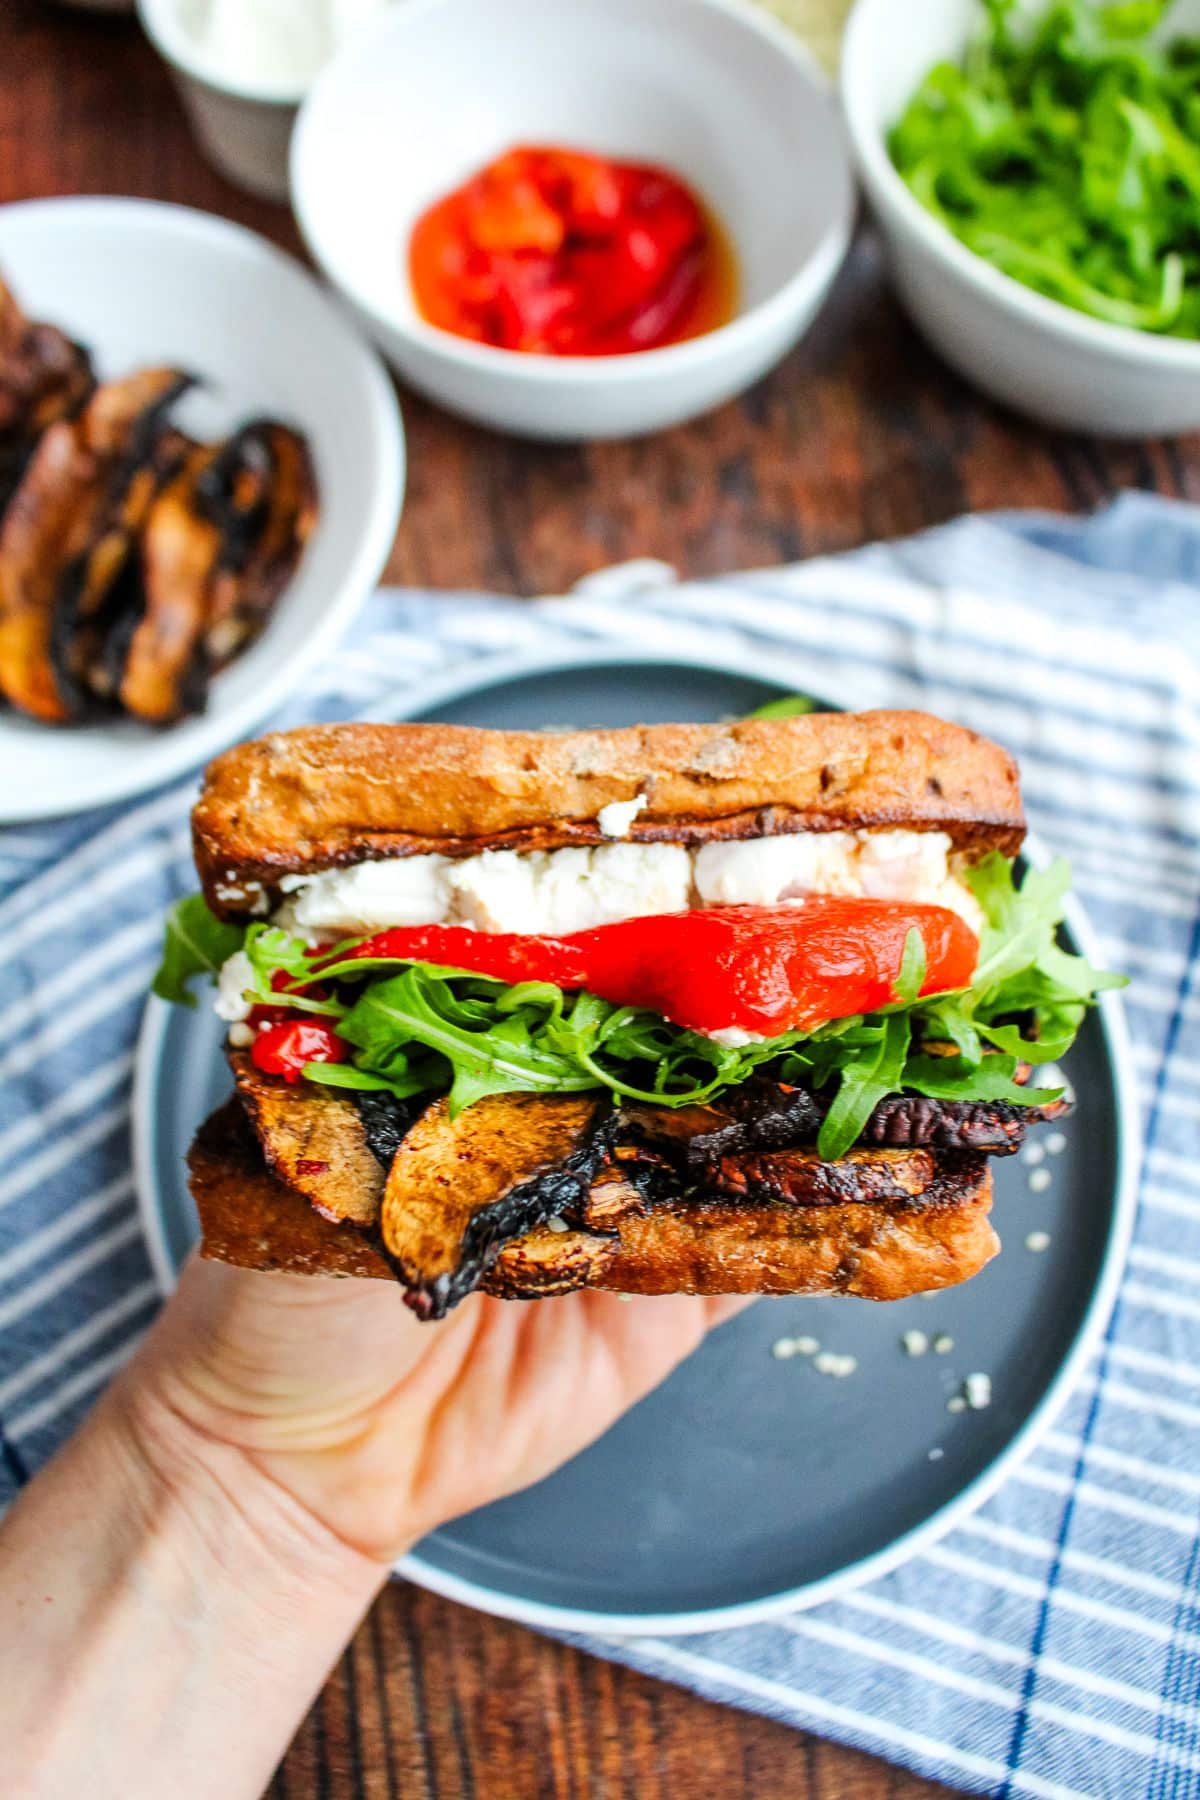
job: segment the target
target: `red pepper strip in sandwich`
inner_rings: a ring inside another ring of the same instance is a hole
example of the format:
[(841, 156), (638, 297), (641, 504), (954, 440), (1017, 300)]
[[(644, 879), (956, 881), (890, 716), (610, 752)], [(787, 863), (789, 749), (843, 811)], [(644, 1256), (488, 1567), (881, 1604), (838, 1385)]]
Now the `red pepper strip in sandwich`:
[(638, 918), (563, 937), (486, 933), (458, 926), (405, 927), (382, 932), (338, 957), (395, 959), (447, 966), (509, 982), (545, 981), (566, 989), (584, 989), (611, 1003), (652, 1009), (682, 1027), (710, 1033), (734, 1028), (763, 1037), (812, 1028), (835, 1019), (874, 1011), (894, 1001), (908, 931), (918, 929), (927, 954), (923, 995), (968, 987), (979, 951), (976, 937), (958, 914), (939, 906), (859, 898), (813, 897), (801, 903), (780, 907), (733, 906)]
[(349, 1048), (328, 1023), (320, 1020), (293, 1016), (280, 1022), (271, 1024), (257, 1034), (250, 1048), (251, 1062), (262, 1072), (282, 1076), (289, 1084), (299, 1081), (307, 1065), (315, 1063), (339, 1063), (348, 1060)]

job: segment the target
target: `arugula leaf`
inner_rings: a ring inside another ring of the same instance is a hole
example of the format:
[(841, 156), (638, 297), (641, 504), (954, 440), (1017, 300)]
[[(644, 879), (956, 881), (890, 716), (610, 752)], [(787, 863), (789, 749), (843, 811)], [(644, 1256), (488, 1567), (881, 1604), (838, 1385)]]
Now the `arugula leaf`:
[(821, 1126), (818, 1138), (818, 1151), (823, 1159), (833, 1161), (844, 1155), (858, 1139), (879, 1102), (903, 1086), (911, 1036), (911, 1020), (908, 1012), (896, 1011), (888, 1015), (880, 1029), (876, 1055), (862, 1057), (845, 1068), (834, 1100)]
[(749, 719), (778, 719), (796, 716), (803, 716), (819, 710), (819, 704), (812, 696), (797, 693), (779, 698), (765, 704), (745, 716)]
[(194, 894), (176, 901), (167, 915), (161, 961), (152, 984), (153, 994), (167, 1001), (194, 1008), (196, 998), (189, 990), (190, 983), (199, 975), (216, 976), (226, 960), (242, 946), (245, 928), (218, 920), (211, 912), (201, 894)]
[(1036, 12), (1011, 0), (983, 0), (975, 32), (960, 65), (943, 61), (930, 70), (888, 138), (892, 159), (919, 202), (971, 250), (1023, 285), (1108, 323), (1192, 339), (1200, 337), (1200, 40), (1183, 35), (1161, 44), (1154, 35), (1169, 9), (1167, 0), (1046, 0)]

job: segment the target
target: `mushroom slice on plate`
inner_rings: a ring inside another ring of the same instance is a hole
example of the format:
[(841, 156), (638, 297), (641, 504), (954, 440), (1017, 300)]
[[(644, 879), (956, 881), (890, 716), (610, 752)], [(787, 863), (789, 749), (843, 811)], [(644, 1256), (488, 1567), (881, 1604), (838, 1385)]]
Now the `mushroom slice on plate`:
[(0, 690), (15, 707), (53, 724), (86, 715), (89, 709), (91, 664), (119, 598), (133, 543), (151, 502), (184, 440), (164, 430), (164, 414), (190, 382), (179, 370), (159, 368), (99, 387), (77, 418), (56, 422), (43, 436), (0, 525)]
[(438, 1100), (422, 1115), (399, 1146), (386, 1181), (381, 1221), (384, 1246), (406, 1287), (406, 1302), (423, 1318), (438, 1318), (476, 1288), (503, 1244), (579, 1205), (605, 1158), (613, 1113), (608, 1096), (516, 1094), (486, 1095), (452, 1118), (446, 1099)]
[(314, 489), (304, 441), (285, 427), (258, 421), (221, 445), (196, 447), (150, 508), (141, 547), (142, 610), (125, 639), (118, 691), (124, 709), (150, 722), (165, 723), (204, 706), (209, 676), (257, 634), (297, 561), (315, 517)]
[(141, 543), (142, 609), (121, 643), (118, 695), (125, 710), (149, 722), (165, 723), (204, 707), (210, 675), (257, 634), (294, 567), (315, 518), (314, 490), (304, 441), (284, 426), (258, 421), (222, 444), (195, 447), (150, 508)]
[(258, 635), (294, 569), (315, 524), (318, 512), (314, 472), (304, 438), (283, 424), (260, 419), (243, 427), (229, 442), (217, 463), (206, 473), (197, 498), (225, 525), (226, 549), (216, 574), (205, 645), (213, 669), (223, 667), (245, 644)]
[(88, 352), (54, 326), (27, 319), (8, 286), (0, 279), (0, 515), (6, 507), (43, 432), (57, 420), (70, 417), (82, 406), (95, 386)]

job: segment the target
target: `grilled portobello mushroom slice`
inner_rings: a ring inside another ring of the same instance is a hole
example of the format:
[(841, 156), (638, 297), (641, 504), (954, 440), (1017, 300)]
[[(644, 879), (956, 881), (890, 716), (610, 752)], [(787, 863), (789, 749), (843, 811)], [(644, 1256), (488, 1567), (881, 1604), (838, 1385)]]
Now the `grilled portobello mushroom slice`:
[(8, 286), (0, 279), (0, 516), (14, 493), (43, 432), (57, 421), (73, 416), (86, 401), (95, 384), (88, 352), (52, 325), (29, 320)]
[(303, 440), (282, 425), (257, 420), (221, 444), (196, 446), (149, 510), (141, 541), (142, 604), (113, 673), (123, 708), (148, 722), (162, 724), (204, 708), (210, 677), (260, 631), (276, 598), (294, 569), (316, 516), (312, 474)]
[(815, 1150), (795, 1148), (781, 1151), (747, 1152), (722, 1157), (706, 1166), (699, 1187), (705, 1197), (718, 1195), (753, 1204), (777, 1202), (795, 1206), (822, 1206), (856, 1203), (910, 1203), (925, 1193), (935, 1176), (936, 1160), (929, 1150), (853, 1150), (837, 1162), (823, 1162)]
[(614, 1234), (599, 1234), (580, 1229), (554, 1230), (543, 1224), (501, 1246), (495, 1260), (479, 1284), (485, 1292), (502, 1299), (538, 1299), (569, 1293), (595, 1283), (616, 1256), (620, 1244)]
[(370, 1227), (378, 1222), (387, 1168), (374, 1154), (361, 1113), (350, 1097), (312, 1083), (292, 1084), (258, 1070), (245, 1051), (231, 1051), (229, 1057), (238, 1096), (258, 1137), (267, 1166), (284, 1182), (298, 1191), (327, 1219)]
[(76, 419), (59, 421), (45, 432), (0, 525), (0, 690), (15, 707), (52, 724), (81, 717), (90, 709), (90, 666), (109, 626), (130, 551), (151, 502), (183, 440), (173, 433), (164, 446), (164, 415), (191, 379), (174, 369), (152, 369), (97, 389)]
[(221, 668), (262, 630), (279, 595), (293, 573), (319, 514), (315, 478), (306, 442), (299, 433), (276, 421), (261, 419), (245, 425), (229, 442), (198, 485), (197, 503), (222, 526), (224, 547), (214, 578), (204, 646), (213, 670)]
[(446, 1099), (434, 1101), (400, 1144), (387, 1178), (380, 1220), (384, 1247), (406, 1289), (406, 1301), (421, 1318), (439, 1318), (476, 1288), (503, 1244), (579, 1204), (606, 1158), (614, 1115), (607, 1095), (545, 1095), (519, 1093), (485, 1096), (452, 1118)]
[[(622, 1136), (654, 1150), (678, 1168), (701, 1180), (708, 1165), (749, 1152), (800, 1148), (815, 1144), (830, 1098), (801, 1088), (758, 1078), (726, 1094), (710, 1106), (670, 1110), (644, 1106), (624, 1106), (621, 1115)], [(1066, 1098), (1040, 1107), (1024, 1107), (1007, 1102), (949, 1101), (904, 1094), (890, 1096), (879, 1103), (861, 1133), (859, 1144), (872, 1147), (977, 1150), (996, 1155), (1012, 1154), (1020, 1148), (1029, 1126), (1061, 1118), (1072, 1110)]]
[(897, 1095), (880, 1102), (865, 1127), (860, 1142), (897, 1147), (929, 1146), (949, 1150), (973, 1150), (995, 1155), (1009, 1155), (1020, 1149), (1029, 1126), (1064, 1118), (1073, 1108), (1065, 1097), (1042, 1106), (1028, 1107), (1006, 1102), (950, 1102), (913, 1095)]

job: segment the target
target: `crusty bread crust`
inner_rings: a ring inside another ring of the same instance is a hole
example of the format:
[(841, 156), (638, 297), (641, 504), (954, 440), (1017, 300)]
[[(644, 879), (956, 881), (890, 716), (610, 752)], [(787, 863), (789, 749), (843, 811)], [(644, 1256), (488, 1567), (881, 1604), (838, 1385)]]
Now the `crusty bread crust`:
[(460, 857), (488, 848), (543, 849), (604, 843), (597, 816), (604, 806), (645, 795), (648, 803), (629, 828), (632, 841), (697, 843), (807, 831), (903, 828), (943, 830), (967, 854), (1016, 853), (1025, 834), (1017, 769), (1007, 752), (967, 729), (918, 712), (877, 711), (707, 725), (665, 725), (566, 733), (522, 733), (428, 724), (314, 726), (266, 736), (225, 753), (211, 764), (192, 819), (196, 862), (210, 906), (227, 917), (252, 911), (283, 876), (376, 859), (434, 852)]
[[(583, 1231), (566, 1234), (539, 1228), (505, 1246), (483, 1286), (503, 1298), (538, 1298), (583, 1287), (639, 1294), (848, 1294), (883, 1301), (957, 1284), (979, 1271), (1000, 1248), (988, 1217), (992, 1199), (991, 1169), (979, 1158), (963, 1181), (950, 1184), (943, 1200), (903, 1209), (867, 1204), (786, 1207), (686, 1203), (616, 1211), (610, 1225), (616, 1236)], [(203, 1125), (189, 1153), (190, 1182), (201, 1220), (203, 1255), (252, 1270), (396, 1279), (383, 1255), (353, 1225), (330, 1222), (266, 1168), (258, 1142), (236, 1098)]]

